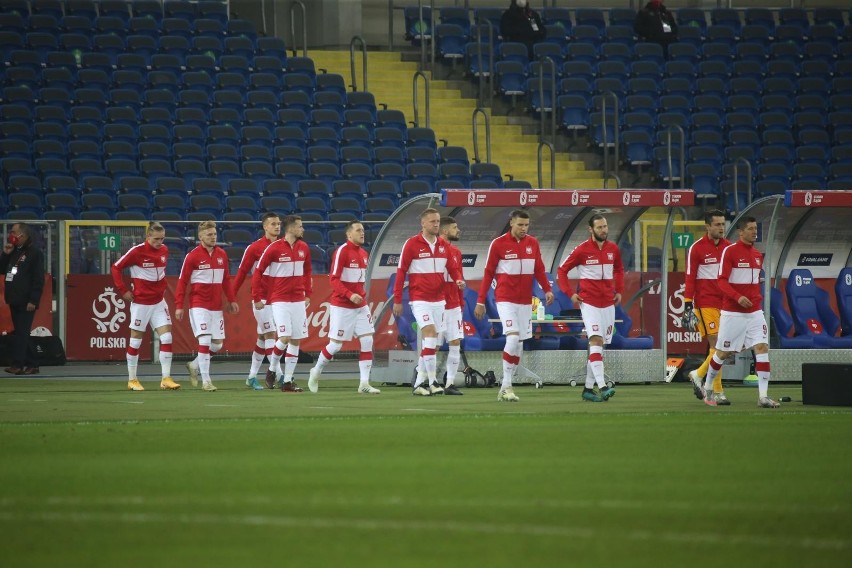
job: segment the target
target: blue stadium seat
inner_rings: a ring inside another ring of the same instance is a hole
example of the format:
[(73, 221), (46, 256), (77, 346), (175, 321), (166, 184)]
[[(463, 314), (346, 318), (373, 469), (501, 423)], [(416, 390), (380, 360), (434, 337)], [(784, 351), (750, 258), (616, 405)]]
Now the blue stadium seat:
[(852, 336), (835, 337), (836, 333), (840, 327), (840, 320), (831, 309), (828, 299), (828, 293), (817, 286), (810, 271), (806, 269), (794, 269), (789, 273), (786, 285), (787, 297), (797, 334), (811, 336), (817, 348), (852, 348)]

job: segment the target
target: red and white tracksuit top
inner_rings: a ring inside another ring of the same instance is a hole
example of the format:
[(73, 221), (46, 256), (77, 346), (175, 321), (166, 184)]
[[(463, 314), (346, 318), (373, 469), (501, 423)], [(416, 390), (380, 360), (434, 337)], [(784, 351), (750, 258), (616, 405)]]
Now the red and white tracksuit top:
[(344, 308), (355, 309), (361, 308), (366, 303), (356, 304), (352, 303), (350, 297), (355, 293), (366, 299), (365, 285), (368, 255), (362, 247), (349, 241), (336, 248), (332, 256), (331, 269), (329, 275), (329, 280), (332, 288), (331, 305)]
[(312, 294), (312, 270), (310, 249), (306, 242), (301, 239), (297, 240), (291, 245), (284, 237), (271, 244), (265, 249), (258, 262), (252, 277), (252, 298), (254, 302), (263, 301), (267, 304), (279, 302), (294, 302), (303, 301)]
[(419, 233), (405, 241), (400, 257), (394, 288), (394, 303), (401, 303), (405, 277), (408, 275), (410, 301), (440, 302), (446, 300), (445, 293), (445, 279), (444, 275), (445, 270), (454, 281), (463, 279), (461, 268), (450, 255), (449, 243), (441, 237), (437, 237), (435, 243), (431, 244)]
[(122, 272), (125, 268), (129, 268), (135, 304), (154, 305), (162, 301), (167, 286), (165, 275), (168, 258), (168, 248), (164, 245), (156, 249), (146, 241), (132, 247), (111, 266), (112, 277), (119, 296), (123, 296), (128, 290), (123, 281)]
[[(761, 310), (762, 295), (760, 281), (760, 272), (763, 267), (763, 255), (752, 245), (747, 244), (739, 240), (724, 249), (721, 256), (718, 280), (718, 285), (723, 297), (722, 310), (731, 312), (750, 313)], [(751, 308), (745, 308), (737, 302), (742, 295), (746, 297), (752, 302)]]
[[(558, 268), (557, 280), (560, 288), (564, 293), (570, 296), (577, 292), (585, 304), (600, 308), (606, 308), (614, 305), (614, 297), (616, 293), (621, 294), (624, 288), (624, 270), (618, 246), (610, 241), (606, 240), (600, 248), (594, 238), (590, 238), (577, 246), (566, 258)], [(575, 267), (579, 269), (579, 285), (577, 290), (571, 288), (567, 273)]]
[[(447, 310), (456, 308), (464, 305), (464, 294), (462, 289), (459, 289), (457, 284), (446, 270), (444, 274), (445, 280), (445, 309)], [(459, 248), (448, 242), (449, 251), (449, 255), (453, 262), (462, 270), (462, 254)]]
[(487, 260), (477, 302), (483, 304), (492, 281), (496, 278), (495, 301), (519, 304), (530, 304), (532, 296), (532, 288), (533, 278), (537, 281), (545, 292), (550, 292), (552, 288), (547, 278), (537, 239), (529, 235), (517, 240), (508, 232), (490, 242)]
[(238, 292), (241, 286), (250, 273), (255, 269), (260, 258), (264, 251), (271, 243), (276, 241), (271, 241), (264, 236), (250, 244), (246, 249), (242, 258), (235, 277), (233, 286), (235, 293)]
[(188, 253), (184, 260), (175, 293), (175, 309), (184, 309), (186, 286), (190, 286), (189, 308), (202, 308), (213, 311), (222, 311), (222, 297), (223, 291), (229, 302), (235, 302), (235, 296), (229, 271), (229, 260), (224, 250), (215, 245), (210, 253), (203, 245), (199, 245)]
[(717, 243), (705, 235), (690, 246), (687, 257), (684, 297), (686, 301), (693, 301), (696, 306), (702, 308), (713, 308), (722, 309), (722, 294), (718, 286), (719, 263), (723, 250), (732, 243), (723, 238)]

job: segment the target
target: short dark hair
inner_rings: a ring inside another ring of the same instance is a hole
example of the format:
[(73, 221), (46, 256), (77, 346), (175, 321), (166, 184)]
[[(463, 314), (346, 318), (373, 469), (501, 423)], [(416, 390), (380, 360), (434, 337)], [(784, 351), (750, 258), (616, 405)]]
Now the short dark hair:
[(741, 217), (737, 223), (737, 229), (742, 230), (750, 223), (756, 223), (757, 219), (752, 216)]
[(28, 241), (32, 241), (32, 229), (27, 223), (18, 221), (18, 222), (13, 223), (13, 226), (16, 225), (18, 226), (18, 230), (26, 237)]
[(445, 216), (440, 218), (440, 226), (442, 229), (447, 226), (455, 224), (457, 224), (457, 222), (453, 217), (449, 216)]
[(148, 234), (155, 233), (164, 232), (165, 230), (164, 226), (160, 223), (156, 221), (151, 221), (148, 225), (146, 232)]
[(263, 214), (260, 219), (263, 225), (268, 219), (275, 218), (279, 218), (279, 217), (278, 213), (272, 212), (271, 211)]
[(301, 216), (292, 214), (285, 216), (282, 220), (282, 227), (285, 232), (289, 229), (290, 226), (295, 225), (296, 221), (301, 221)]
[(344, 228), (346, 234), (347, 233), (348, 233), (350, 229), (354, 227), (356, 225), (363, 224), (358, 220), (354, 219), (347, 222), (347, 223)]
[(725, 213), (718, 209), (714, 209), (705, 211), (704, 218), (705, 224), (710, 225), (714, 217), (725, 217)]
[(436, 214), (440, 214), (438, 210), (433, 208), (428, 208), (424, 210), (420, 214), (419, 218), (422, 219), (429, 215)]
[(530, 218), (528, 212), (524, 210), (519, 209), (517, 210), (513, 210), (510, 215), (510, 219), (512, 219), (513, 220), (517, 218), (528, 219)]
[(596, 213), (589, 218), (588, 224), (590, 228), (593, 228), (594, 226), (595, 221), (600, 220), (605, 220), (605, 218), (602, 214)]

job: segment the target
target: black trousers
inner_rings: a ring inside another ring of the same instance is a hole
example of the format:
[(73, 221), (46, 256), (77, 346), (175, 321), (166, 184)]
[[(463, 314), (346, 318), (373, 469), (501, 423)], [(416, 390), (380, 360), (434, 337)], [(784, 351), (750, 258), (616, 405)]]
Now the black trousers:
[(12, 356), (13, 366), (18, 367), (37, 367), (39, 363), (35, 359), (29, 347), (30, 335), (35, 313), (35, 311), (27, 311), (26, 306), (10, 305), (11, 316), (14, 328), (13, 337), (13, 351)]

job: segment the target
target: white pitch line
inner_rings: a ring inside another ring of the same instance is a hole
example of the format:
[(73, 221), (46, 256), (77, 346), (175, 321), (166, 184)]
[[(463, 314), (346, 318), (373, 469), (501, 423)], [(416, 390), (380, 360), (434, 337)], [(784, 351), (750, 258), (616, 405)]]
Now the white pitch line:
[(144, 401), (112, 401), (113, 403), (132, 404), (144, 404)]
[(239, 405), (221, 404), (207, 404), (203, 406), (210, 407), (236, 407)]
[(430, 412), (434, 412), (438, 411), (434, 409), (416, 408), (404, 408), (400, 410), (409, 411), (415, 411)]
[(24, 403), (33, 402), (47, 402), (47, 400), (41, 399), (8, 399), (7, 403), (8, 402), (20, 402)]
[(333, 409), (336, 407), (326, 406), (311, 406), (310, 409)]
[[(540, 525), (453, 521), (405, 520), (397, 518), (329, 518), (265, 515), (243, 515), (135, 513), (33, 511), (21, 512), (0, 511), (0, 520), (16, 522), (95, 523), (214, 525), (298, 527), (302, 528), (380, 531), (434, 531), (442, 534), (455, 533), (522, 535), (539, 537), (601, 539), (605, 532), (593, 528), (564, 526), (545, 524)], [(619, 531), (619, 538), (639, 542), (665, 542), (692, 545), (696, 543), (752, 547), (807, 549), (842, 551), (852, 548), (852, 541), (840, 538), (830, 538), (795, 535), (728, 534), (693, 532), (638, 530)]]

